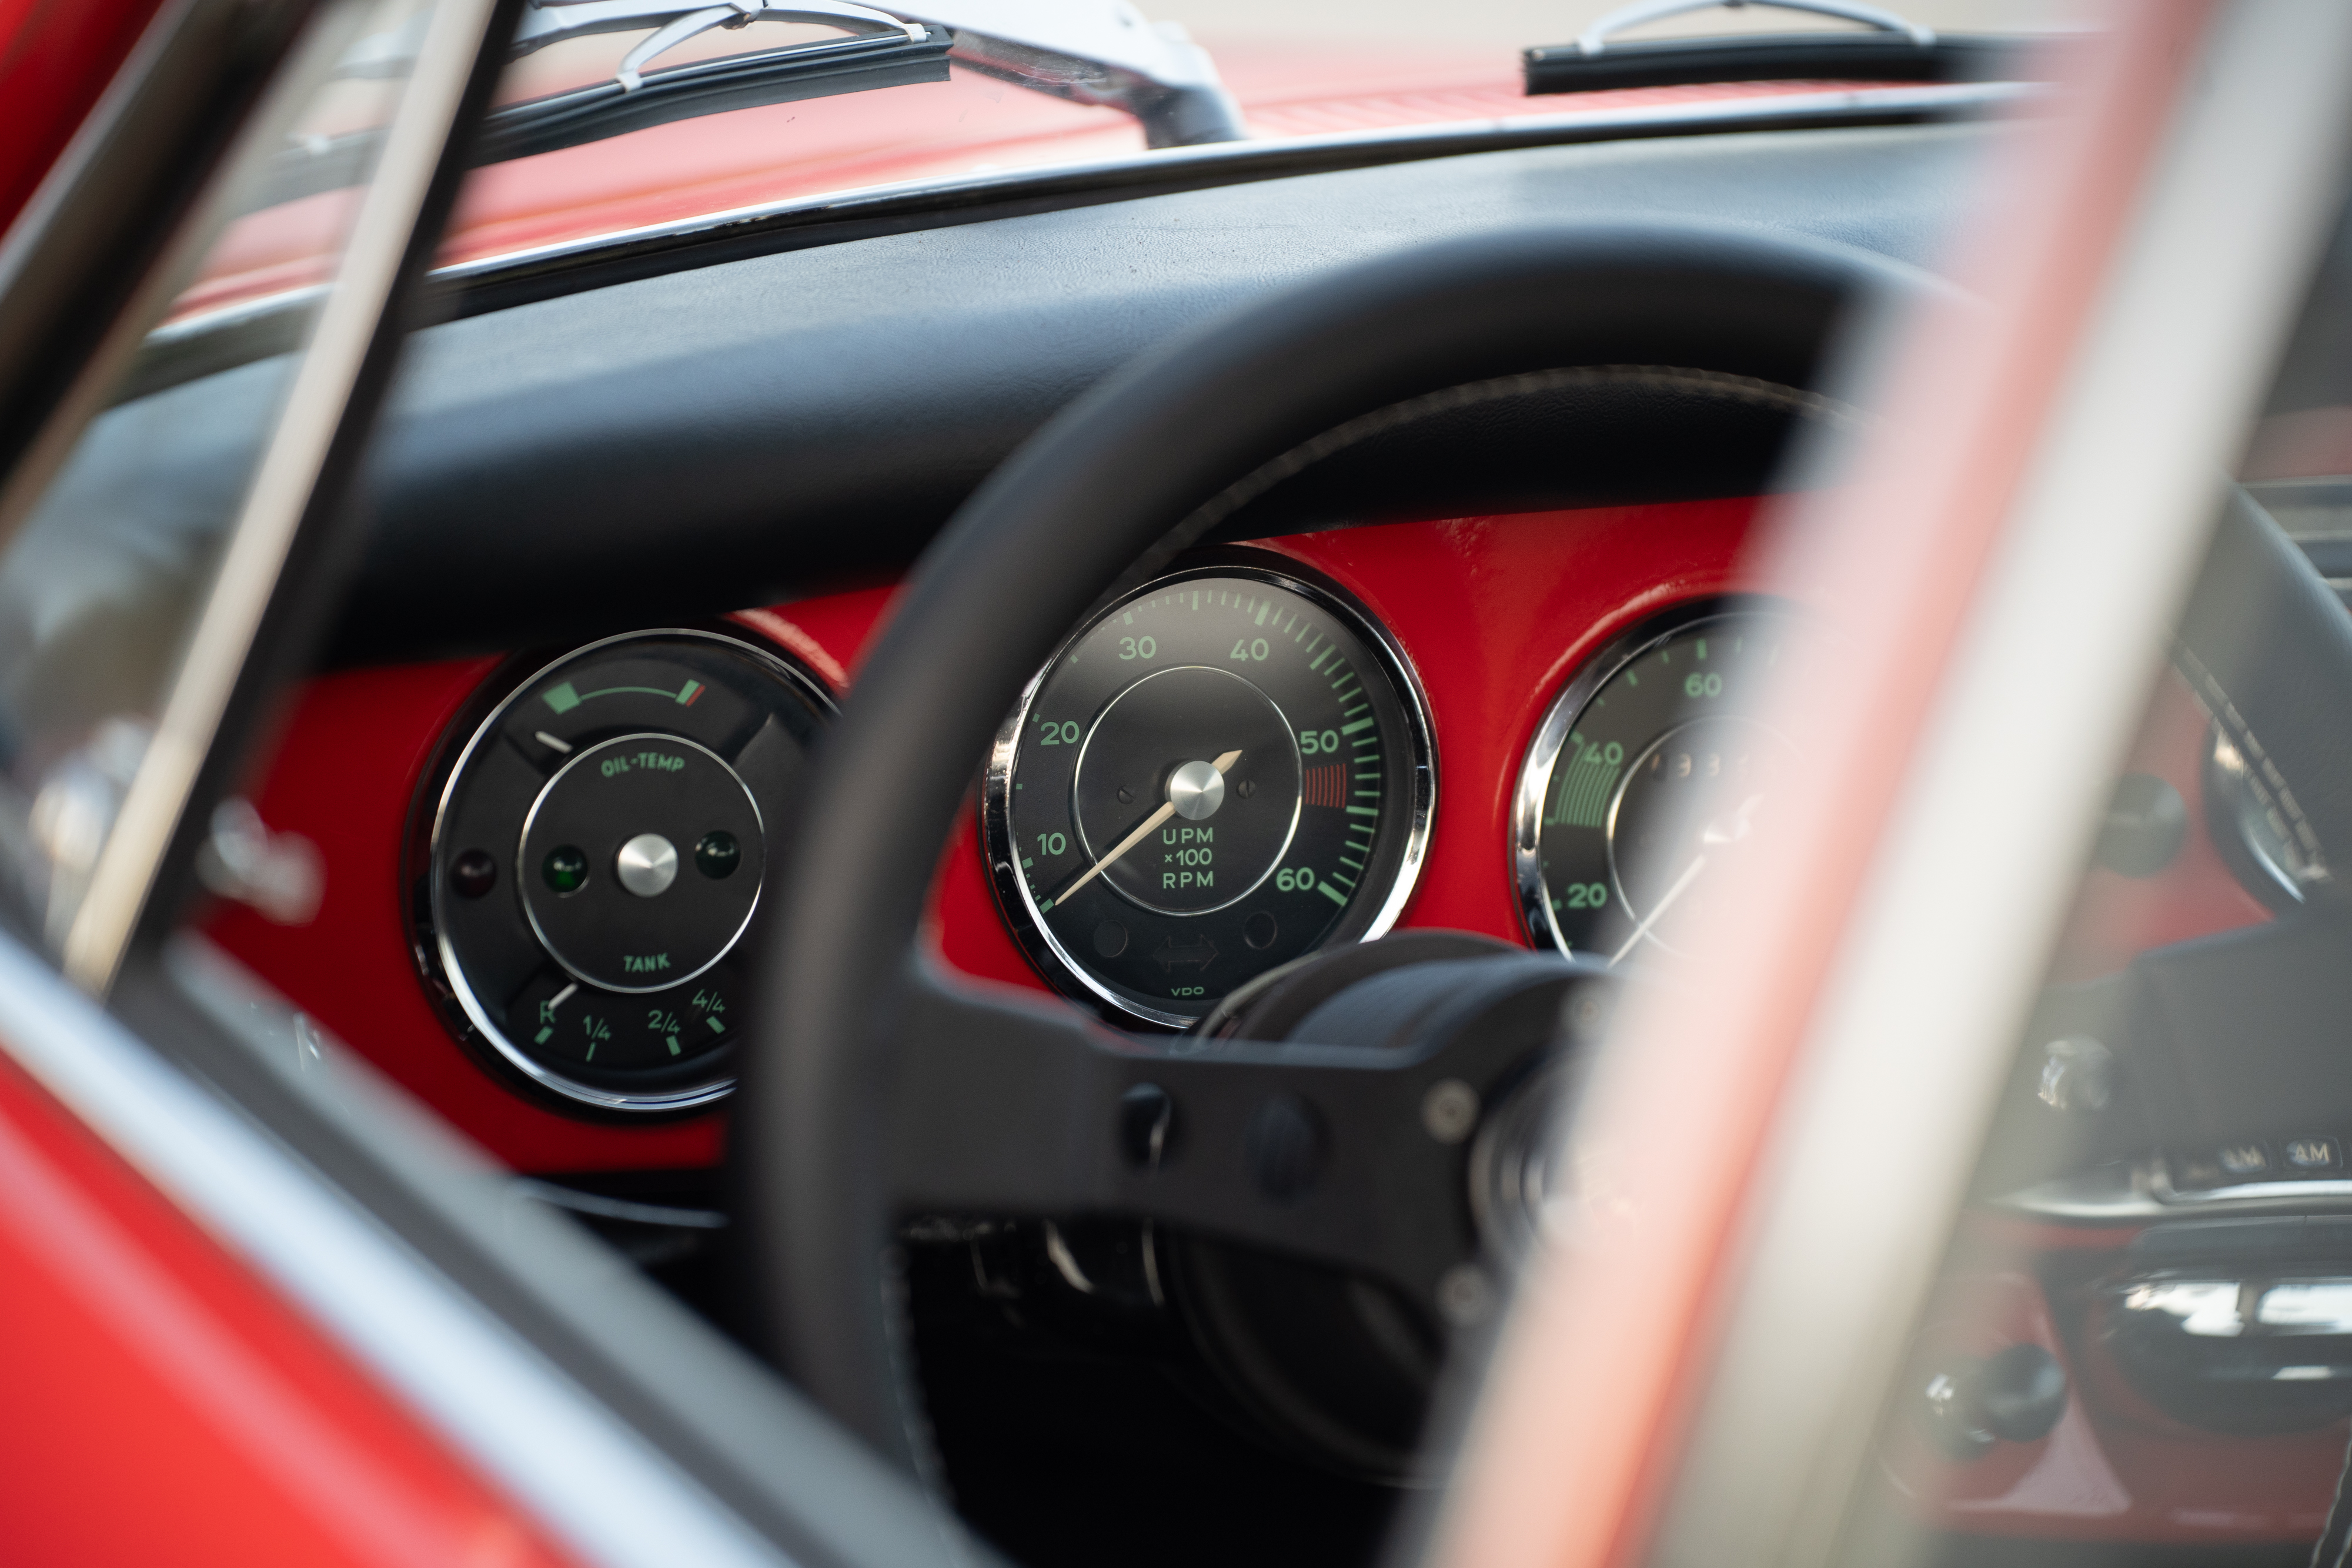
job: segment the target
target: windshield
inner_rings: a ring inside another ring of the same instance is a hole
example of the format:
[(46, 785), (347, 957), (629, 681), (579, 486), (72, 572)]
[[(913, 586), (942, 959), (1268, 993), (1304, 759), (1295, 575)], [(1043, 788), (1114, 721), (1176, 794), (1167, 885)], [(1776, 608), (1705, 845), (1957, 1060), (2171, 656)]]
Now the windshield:
[[(1919, 82), (1706, 81), (1529, 96), (1521, 52), (1571, 42), (1619, 6), (1595, 0), (1541, 5), (1513, 0), (1445, 9), (1314, 0), (1249, 5), (1228, 0), (1154, 0), (1141, 11), (1118, 0), (940, 0), (889, 11), (850, 5), (782, 8), (731, 26), (709, 21), (719, 11), (625, 0), (533, 0), (489, 130), (442, 247), (443, 265), (486, 260), (627, 231), (858, 192), (1116, 160), (1241, 139), (1256, 143), (1449, 126), (1466, 127), (1825, 91), (1919, 92)], [(352, 150), (332, 134), (316, 134), (281, 153), (275, 201), (236, 223), (173, 313), (182, 319), (318, 282), (340, 208), (332, 187)], [(2013, 34), (2075, 26), (2088, 9), (2082, 0), (1923, 0), (1900, 9), (1913, 21), (1945, 33)], [(1701, 11), (1632, 28), (1628, 39), (1854, 30), (1843, 21), (1754, 5)]]

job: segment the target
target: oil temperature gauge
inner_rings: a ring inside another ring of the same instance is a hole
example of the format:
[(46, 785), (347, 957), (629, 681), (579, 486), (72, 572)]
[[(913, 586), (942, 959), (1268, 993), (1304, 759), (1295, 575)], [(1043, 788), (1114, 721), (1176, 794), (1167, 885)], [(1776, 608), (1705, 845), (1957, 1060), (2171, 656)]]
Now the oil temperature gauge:
[(630, 1113), (676, 1111), (707, 1103), (730, 1089), (743, 983), (732, 956), (759, 904), (769, 849), (810, 745), (834, 709), (823, 685), (793, 663), (742, 639), (693, 630), (619, 637), (582, 649), (509, 685), (492, 682), (476, 723), (454, 727), (446, 762), (429, 776), (410, 834), (409, 879), (417, 960), (456, 1031), (496, 1064), (575, 1105)]

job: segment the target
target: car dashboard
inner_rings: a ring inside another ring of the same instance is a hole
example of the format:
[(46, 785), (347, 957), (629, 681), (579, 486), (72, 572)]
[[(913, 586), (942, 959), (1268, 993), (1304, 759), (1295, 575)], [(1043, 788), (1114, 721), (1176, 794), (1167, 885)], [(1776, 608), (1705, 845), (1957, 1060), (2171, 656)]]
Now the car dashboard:
[[(1101, 378), (1233, 310), (1359, 260), (1445, 236), (1698, 223), (1870, 255), (1931, 279), (1995, 128), (1901, 123), (1530, 148), (938, 223), (696, 265), (631, 263), (476, 300), (417, 334), (362, 489), (370, 543), (323, 668), (300, 685), (250, 798), (268, 829), (314, 843), (326, 873), (315, 916), (286, 925), (243, 903), (211, 905), (204, 931), (308, 1017), (551, 1198), (622, 1239), (692, 1295), (690, 1228), (725, 1224), (726, 1097), (759, 988), (745, 958), (803, 772), (913, 561), (973, 487), (1024, 440)], [(1708, 714), (1809, 630), (1805, 608), (1757, 597), (1788, 501), (1815, 480), (1802, 460), (1869, 415), (1828, 395), (1864, 381), (1828, 340), (1787, 383), (1682, 366), (1613, 366), (1434, 401), (1267, 484), (1193, 550), (1112, 597), (1067, 635), (984, 758), (929, 896), (932, 954), (964, 977), (1063, 998), (1127, 1030), (1214, 1029), (1223, 1005), (1291, 958), (1392, 931), (1444, 930), (1615, 964), (1671, 939), (1705, 886), (1618, 861), (1690, 820), (1709, 844), (1742, 835), (1771, 789), (1801, 787), (1802, 763), (1778, 737)], [(2113, 971), (2147, 946), (2269, 918), (2202, 830), (2157, 874), (2095, 866), (2060, 960), (2061, 979)], [(2024, 1530), (2039, 1516), (2019, 1476), (2080, 1466), (2082, 1449), (2052, 1439), (1985, 1460), (1944, 1515), (1955, 1527)], [(2178, 681), (2166, 685), (2130, 767), (2175, 789), (2200, 825), (2210, 727)], [(2176, 1473), (2214, 1446), (2189, 1427), (2149, 1433), (2130, 1413), (2098, 1423), (2107, 1459), (2135, 1476)], [(266, 361), (154, 393), (149, 402), (268, 396)], [(1890, 1464), (1927, 1471), (1948, 1458), (1906, 1438)], [(189, 483), (226, 470), (187, 428)], [(2333, 1468), (2327, 1443), (2294, 1440), (2292, 1465)], [(2028, 1301), (2018, 1333), (2056, 1342), (2045, 1309)], [(1182, 732), (1165, 757), (1134, 738)]]

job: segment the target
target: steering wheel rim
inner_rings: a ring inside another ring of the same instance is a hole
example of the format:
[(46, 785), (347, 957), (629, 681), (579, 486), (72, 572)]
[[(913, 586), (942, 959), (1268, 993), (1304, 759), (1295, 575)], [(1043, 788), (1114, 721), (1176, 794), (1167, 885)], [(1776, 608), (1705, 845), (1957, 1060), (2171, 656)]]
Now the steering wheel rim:
[(1114, 374), (1053, 419), (976, 491), (919, 560), (808, 781), (765, 941), (757, 1031), (734, 1115), (756, 1283), (773, 1354), (803, 1389), (878, 1450), (920, 1474), (928, 1442), (899, 1338), (887, 1249), (891, 1199), (880, 1158), (914, 947), (941, 850), (1003, 716), (1069, 627), (1114, 590), (1155, 572), (1252, 494), (1245, 480), (1345, 422), (1445, 387), (1570, 366), (1674, 366), (1810, 389), (1820, 384), (1840, 322), (1857, 301), (1916, 295), (1929, 280), (1905, 264), (1831, 242), (1690, 221), (1479, 236), (1381, 258), (1233, 314)]

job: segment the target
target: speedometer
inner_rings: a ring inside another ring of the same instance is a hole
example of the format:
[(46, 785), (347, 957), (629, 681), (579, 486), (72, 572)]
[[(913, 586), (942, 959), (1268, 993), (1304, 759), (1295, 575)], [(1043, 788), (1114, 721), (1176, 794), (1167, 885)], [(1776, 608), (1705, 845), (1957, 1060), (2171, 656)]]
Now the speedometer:
[(1286, 564), (1279, 570), (1234, 564), (1198, 567), (1152, 582), (1080, 629), (1034, 681), (993, 749), (983, 806), (983, 831), (998, 898), (1034, 965), (1061, 988), (1130, 1018), (1181, 1028), (1251, 977), (1322, 946), (1379, 936), (1396, 920), (1420, 866), (1433, 807), (1433, 763), (1424, 703), (1405, 657), (1364, 611)]
[(1537, 944), (1614, 965), (1651, 950), (1667, 950), (1721, 880), (1721, 868), (1769, 816), (1772, 795), (1795, 774), (1794, 747), (1756, 716), (1758, 691), (1805, 623), (1784, 612), (1719, 601), (1685, 606), (1652, 621), (1591, 659), (1554, 700), (1528, 749), (1515, 795), (1513, 852), (1526, 927)]

